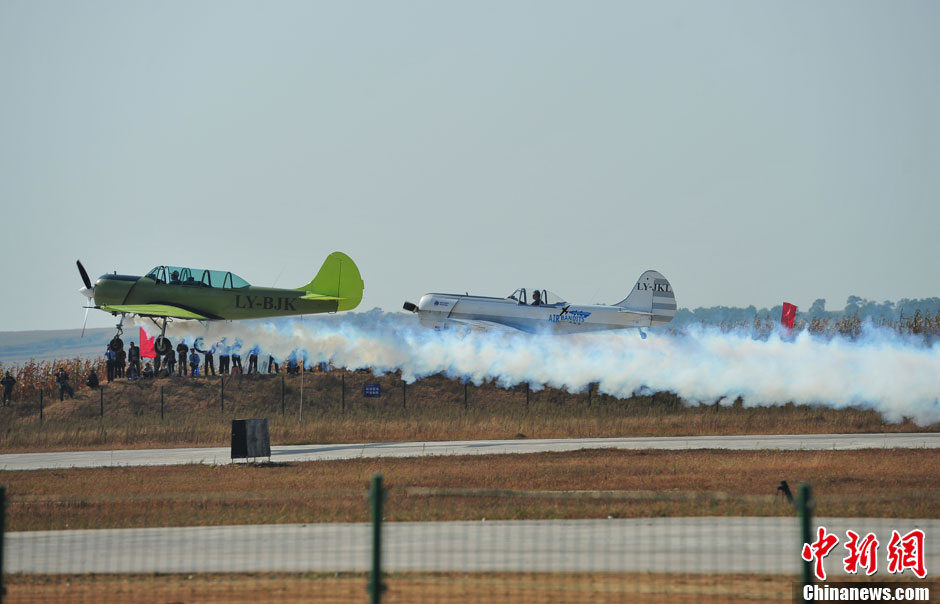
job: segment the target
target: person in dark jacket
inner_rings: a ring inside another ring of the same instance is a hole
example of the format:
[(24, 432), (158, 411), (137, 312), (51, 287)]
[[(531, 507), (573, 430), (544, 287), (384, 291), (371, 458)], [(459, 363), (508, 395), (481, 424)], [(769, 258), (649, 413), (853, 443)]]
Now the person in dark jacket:
[(232, 373), (236, 373), (241, 374), (243, 371), (240, 352), (243, 344), (237, 338), (231, 348), (231, 353)]
[(228, 344), (226, 338), (222, 338), (220, 342), (214, 347), (218, 350), (219, 356), (219, 371), (220, 375), (225, 375), (229, 372), (229, 368), (231, 352), (231, 348)]
[(180, 375), (186, 375), (186, 365), (188, 361), (188, 356), (189, 349), (184, 340), (181, 340), (176, 347), (177, 353), (177, 358), (179, 362), (179, 371)]
[(16, 380), (12, 375), (10, 371), (6, 371), (4, 377), (0, 380), (0, 384), (2, 384), (2, 404), (5, 406), (11, 403), (12, 393)]
[(56, 374), (55, 380), (59, 387), (60, 402), (64, 400), (64, 395), (67, 393), (70, 399), (74, 398), (74, 391), (69, 382), (69, 375), (65, 368), (60, 368)]
[(95, 370), (91, 368), (86, 379), (86, 384), (89, 388), (93, 389), (97, 389), (99, 386), (99, 379)]
[(176, 353), (171, 347), (166, 354), (164, 358), (164, 362), (167, 372), (168, 376), (173, 374), (175, 369), (176, 359)]
[(125, 375), (125, 370), (127, 358), (127, 353), (123, 348), (116, 352), (115, 365), (115, 378), (123, 378)]
[(129, 349), (127, 352), (127, 359), (129, 367), (128, 370), (128, 378), (132, 375), (139, 376), (140, 372), (140, 349), (136, 346), (134, 342), (131, 342)]
[(214, 359), (215, 347), (213, 346), (205, 350), (199, 348), (199, 344), (201, 337), (194, 342), (194, 350), (204, 355), (204, 361), (205, 365), (204, 372), (207, 377), (211, 373), (214, 377), (216, 374), (214, 364)]

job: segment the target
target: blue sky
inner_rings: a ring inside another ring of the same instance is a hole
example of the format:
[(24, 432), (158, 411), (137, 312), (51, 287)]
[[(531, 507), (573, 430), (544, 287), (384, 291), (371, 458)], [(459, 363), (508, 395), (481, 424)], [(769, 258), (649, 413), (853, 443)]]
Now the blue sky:
[[(940, 4), (933, 2), (470, 2), (160, 2), (42, 2), (6, 0), (0, 4), (0, 192), (2, 203), (0, 330), (79, 328), (84, 311), (75, 259), (80, 258), (91, 273), (142, 274), (158, 263), (231, 270), (254, 284), (295, 287), (308, 282), (328, 252), (341, 249), (357, 261), (367, 286), (361, 309), (395, 310), (429, 290), (505, 295), (518, 287), (548, 288), (577, 303), (620, 301), (644, 269), (655, 268), (671, 279), (680, 306), (773, 306), (786, 299), (805, 309), (818, 297), (839, 309), (851, 293), (876, 300), (937, 296), (935, 234), (940, 218), (940, 35)], [(92, 313), (89, 327), (114, 323), (106, 313)]]

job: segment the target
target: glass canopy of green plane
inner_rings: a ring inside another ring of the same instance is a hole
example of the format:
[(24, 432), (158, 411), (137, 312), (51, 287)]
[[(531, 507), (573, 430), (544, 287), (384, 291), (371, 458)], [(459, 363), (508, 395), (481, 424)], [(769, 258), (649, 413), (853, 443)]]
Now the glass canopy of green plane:
[(174, 266), (157, 266), (145, 275), (158, 283), (227, 289), (238, 289), (247, 287), (251, 284), (242, 278), (229, 271), (205, 270)]

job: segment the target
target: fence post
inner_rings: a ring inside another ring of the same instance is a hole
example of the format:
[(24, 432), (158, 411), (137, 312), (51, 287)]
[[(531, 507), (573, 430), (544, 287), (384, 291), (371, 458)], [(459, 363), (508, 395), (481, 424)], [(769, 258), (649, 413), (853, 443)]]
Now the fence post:
[(104, 414), (103, 395), (103, 389), (99, 387), (100, 411), (100, 415), (102, 418)]
[[(812, 499), (810, 484), (802, 483), (799, 485), (798, 500), (798, 506), (801, 522), (801, 540), (800, 549), (803, 544), (812, 543), (812, 513), (814, 506)], [(801, 582), (803, 586), (812, 585), (814, 580), (813, 575), (813, 565), (812, 561), (803, 561), (802, 570), (802, 578)], [(804, 598), (803, 602), (807, 602)]]
[(282, 374), (281, 379), (281, 410), (283, 416), (285, 413), (285, 384), (284, 377)]
[(224, 376), (220, 376), (221, 394), (220, 393), (221, 407), (221, 412), (224, 413)]
[(530, 387), (528, 382), (526, 382), (526, 409), (528, 409), (529, 405), (529, 399)]
[(161, 398), (161, 420), (165, 419), (164, 418), (164, 388), (161, 384), (160, 392)]
[(43, 420), (43, 390), (44, 389), (40, 388), (40, 405), (39, 403), (40, 409), (40, 413), (39, 417), (41, 424)]
[(372, 531), (372, 571), (370, 576), (368, 589), (370, 593), (370, 604), (379, 604), (384, 586), (381, 581), (381, 540), (382, 506), (384, 495), (381, 474), (375, 474), (372, 479), (370, 492)]
[(0, 602), (1, 604), (6, 594), (6, 588), (3, 582), (4, 573), (3, 572), (3, 555), (5, 536), (6, 506), (6, 495), (4, 486), (0, 486)]
[(342, 369), (341, 380), (341, 409), (343, 416), (345, 413), (345, 374), (346, 370), (345, 367)]
[(406, 388), (407, 384), (403, 380), (402, 385), (402, 405), (403, 409), (407, 409), (406, 404)]
[(466, 380), (464, 382), (464, 406), (465, 412), (468, 408), (468, 384)]

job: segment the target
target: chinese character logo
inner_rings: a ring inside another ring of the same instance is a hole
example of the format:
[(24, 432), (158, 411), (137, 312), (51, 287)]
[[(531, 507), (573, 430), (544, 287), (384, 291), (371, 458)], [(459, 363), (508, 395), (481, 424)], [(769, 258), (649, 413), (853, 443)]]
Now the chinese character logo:
[(926, 570), (924, 564), (924, 543), (925, 535), (922, 530), (916, 529), (901, 537), (897, 531), (892, 531), (892, 535), (887, 547), (888, 557), (888, 565), (887, 569), (889, 573), (902, 573), (907, 569), (911, 569), (917, 577), (922, 579), (926, 577)]
[[(925, 534), (923, 530), (915, 529), (902, 536), (896, 530), (892, 531), (891, 538), (886, 548), (887, 554), (887, 571), (895, 575), (910, 569), (918, 578), (924, 579), (927, 574), (924, 562), (925, 548)], [(862, 567), (868, 576), (874, 575), (878, 568), (878, 550), (880, 543), (874, 533), (868, 533), (863, 537), (851, 530), (846, 530), (847, 540), (843, 546), (849, 553), (843, 560), (843, 568), (847, 574), (856, 574)], [(805, 562), (814, 562), (814, 574), (819, 581), (826, 581), (823, 560), (839, 542), (839, 538), (822, 527), (818, 527), (816, 541), (804, 544), (800, 556)]]
[(879, 544), (877, 538), (873, 533), (869, 533), (859, 542), (859, 535), (853, 531), (849, 530), (846, 533), (848, 540), (843, 547), (849, 550), (849, 555), (844, 558), (843, 563), (845, 571), (850, 574), (855, 574), (860, 566), (866, 569), (866, 574), (870, 576), (876, 572), (878, 567), (877, 552)]
[(823, 564), (823, 560), (838, 543), (840, 539), (835, 535), (827, 532), (825, 527), (820, 526), (818, 529), (818, 537), (816, 541), (811, 544), (804, 544), (801, 554), (803, 560), (809, 562), (814, 562), (814, 572), (817, 579), (821, 581), (825, 580), (826, 576)]

